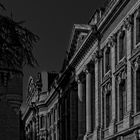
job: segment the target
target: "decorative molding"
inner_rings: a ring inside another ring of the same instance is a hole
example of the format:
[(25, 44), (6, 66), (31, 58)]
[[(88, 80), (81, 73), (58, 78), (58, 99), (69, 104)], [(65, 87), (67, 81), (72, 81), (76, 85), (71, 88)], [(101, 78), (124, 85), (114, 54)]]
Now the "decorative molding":
[(133, 25), (133, 17), (134, 16), (130, 15), (124, 20), (124, 24), (123, 25), (125, 29), (129, 31), (132, 27)]
[(112, 90), (112, 86), (111, 82), (107, 82), (104, 86), (104, 90), (106, 94), (107, 93)]
[(119, 71), (124, 65), (125, 67), (127, 63), (127, 59), (124, 57), (116, 66), (116, 71)]
[(108, 43), (107, 43), (109, 46), (110, 47), (116, 46), (117, 42), (117, 34), (113, 34), (108, 40)]
[(103, 56), (103, 54), (102, 50), (95, 50), (97, 51), (93, 54), (92, 59), (95, 63), (99, 61)]
[(125, 70), (121, 71), (117, 76), (117, 80), (119, 84), (124, 80), (127, 79), (127, 74)]
[(108, 71), (103, 78), (102, 86), (107, 80), (108, 82), (109, 78), (110, 80), (112, 76), (112, 72), (110, 71)]

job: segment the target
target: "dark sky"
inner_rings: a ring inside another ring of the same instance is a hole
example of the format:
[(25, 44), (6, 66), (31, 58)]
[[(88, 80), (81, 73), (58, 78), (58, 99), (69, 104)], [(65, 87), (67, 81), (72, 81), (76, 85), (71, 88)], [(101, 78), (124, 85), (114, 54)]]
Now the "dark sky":
[(41, 67), (34, 69), (28, 67), (24, 68), (24, 91), (26, 91), (27, 82), (28, 82), (29, 75), (35, 75), (35, 72), (44, 70), (49, 71), (60, 71), (65, 54), (65, 53), (68, 47), (70, 37), (73, 25), (74, 24), (86, 24), (89, 20), (90, 18), (93, 14), (94, 10), (100, 7), (105, 0), (1, 0), (1, 1), (5, 6), (7, 9), (7, 14), (11, 15), (10, 14), (12, 10), (14, 19), (17, 20), (24, 20), (26, 21), (25, 26), (35, 33), (40, 37), (40, 41), (36, 44), (36, 48), (34, 49), (34, 53)]

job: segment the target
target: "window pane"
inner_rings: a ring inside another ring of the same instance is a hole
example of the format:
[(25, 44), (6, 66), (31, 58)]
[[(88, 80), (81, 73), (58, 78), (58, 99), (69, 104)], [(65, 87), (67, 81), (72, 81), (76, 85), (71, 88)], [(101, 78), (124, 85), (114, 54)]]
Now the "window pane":
[(127, 105), (126, 96), (126, 85), (124, 80), (119, 86), (119, 104), (120, 102), (119, 107), (119, 116), (120, 120), (122, 120), (126, 111), (126, 103)]
[(111, 108), (112, 104), (111, 101), (111, 92), (108, 92), (106, 96), (106, 127), (108, 127), (111, 120), (112, 112)]
[(140, 41), (140, 17), (137, 17), (136, 22), (136, 43), (137, 45)]
[(136, 74), (136, 111), (139, 112), (140, 110), (140, 70), (138, 70)]
[(125, 31), (123, 31), (120, 36), (119, 39), (119, 60), (121, 60), (125, 55)]
[(107, 52), (106, 50), (105, 59), (105, 67), (107, 73), (110, 69), (110, 60), (111, 62), (110, 57), (110, 48), (108, 48)]

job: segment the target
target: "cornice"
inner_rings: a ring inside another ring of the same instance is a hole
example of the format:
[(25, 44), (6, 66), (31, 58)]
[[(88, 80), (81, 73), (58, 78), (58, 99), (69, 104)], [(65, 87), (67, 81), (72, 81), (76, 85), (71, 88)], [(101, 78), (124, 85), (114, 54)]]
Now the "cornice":
[(110, 25), (113, 21), (115, 18), (116, 20), (116, 18), (120, 12), (127, 4), (130, 0), (115, 0), (117, 1), (113, 0), (112, 5), (107, 9), (109, 10), (105, 12), (100, 20), (97, 25), (98, 29), (102, 35), (104, 32)]

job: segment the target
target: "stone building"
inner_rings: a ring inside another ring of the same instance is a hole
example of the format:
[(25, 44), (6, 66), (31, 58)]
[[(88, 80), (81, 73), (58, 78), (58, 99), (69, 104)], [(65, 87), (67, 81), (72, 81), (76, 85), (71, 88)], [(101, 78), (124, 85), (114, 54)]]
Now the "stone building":
[[(50, 91), (50, 86), (53, 82), (54, 78), (56, 77), (57, 73), (41, 72), (42, 73), (38, 73), (36, 78), (31, 77), (29, 78), (28, 87), (28, 93), (25, 105), (26, 106), (24, 111), (22, 114), (22, 120), (24, 124), (24, 131), (25, 139), (28, 140), (46, 140), (49, 134), (48, 132), (49, 132), (47, 128), (48, 128), (48, 125), (47, 120), (48, 114), (52, 114), (51, 115), (52, 120), (54, 118), (52, 117), (54, 112), (52, 110), (52, 106), (50, 110), (46, 104), (46, 101), (49, 95)], [(56, 107), (55, 105), (54, 109)], [(50, 118), (50, 115), (49, 116)]]
[[(79, 24), (74, 24), (72, 32), (69, 46), (61, 72), (55, 79), (51, 85), (49, 93), (45, 101), (45, 110), (48, 115), (47, 115), (49, 127), (47, 125), (47, 139), (52, 140), (121, 140), (135, 140), (140, 139), (140, 89), (139, 85), (140, 81), (140, 0), (110, 0), (105, 8), (97, 9), (89, 21), (87, 25)], [(57, 117), (56, 125), (52, 124), (52, 119), (50, 114), (55, 114), (52, 108), (57, 108)]]

